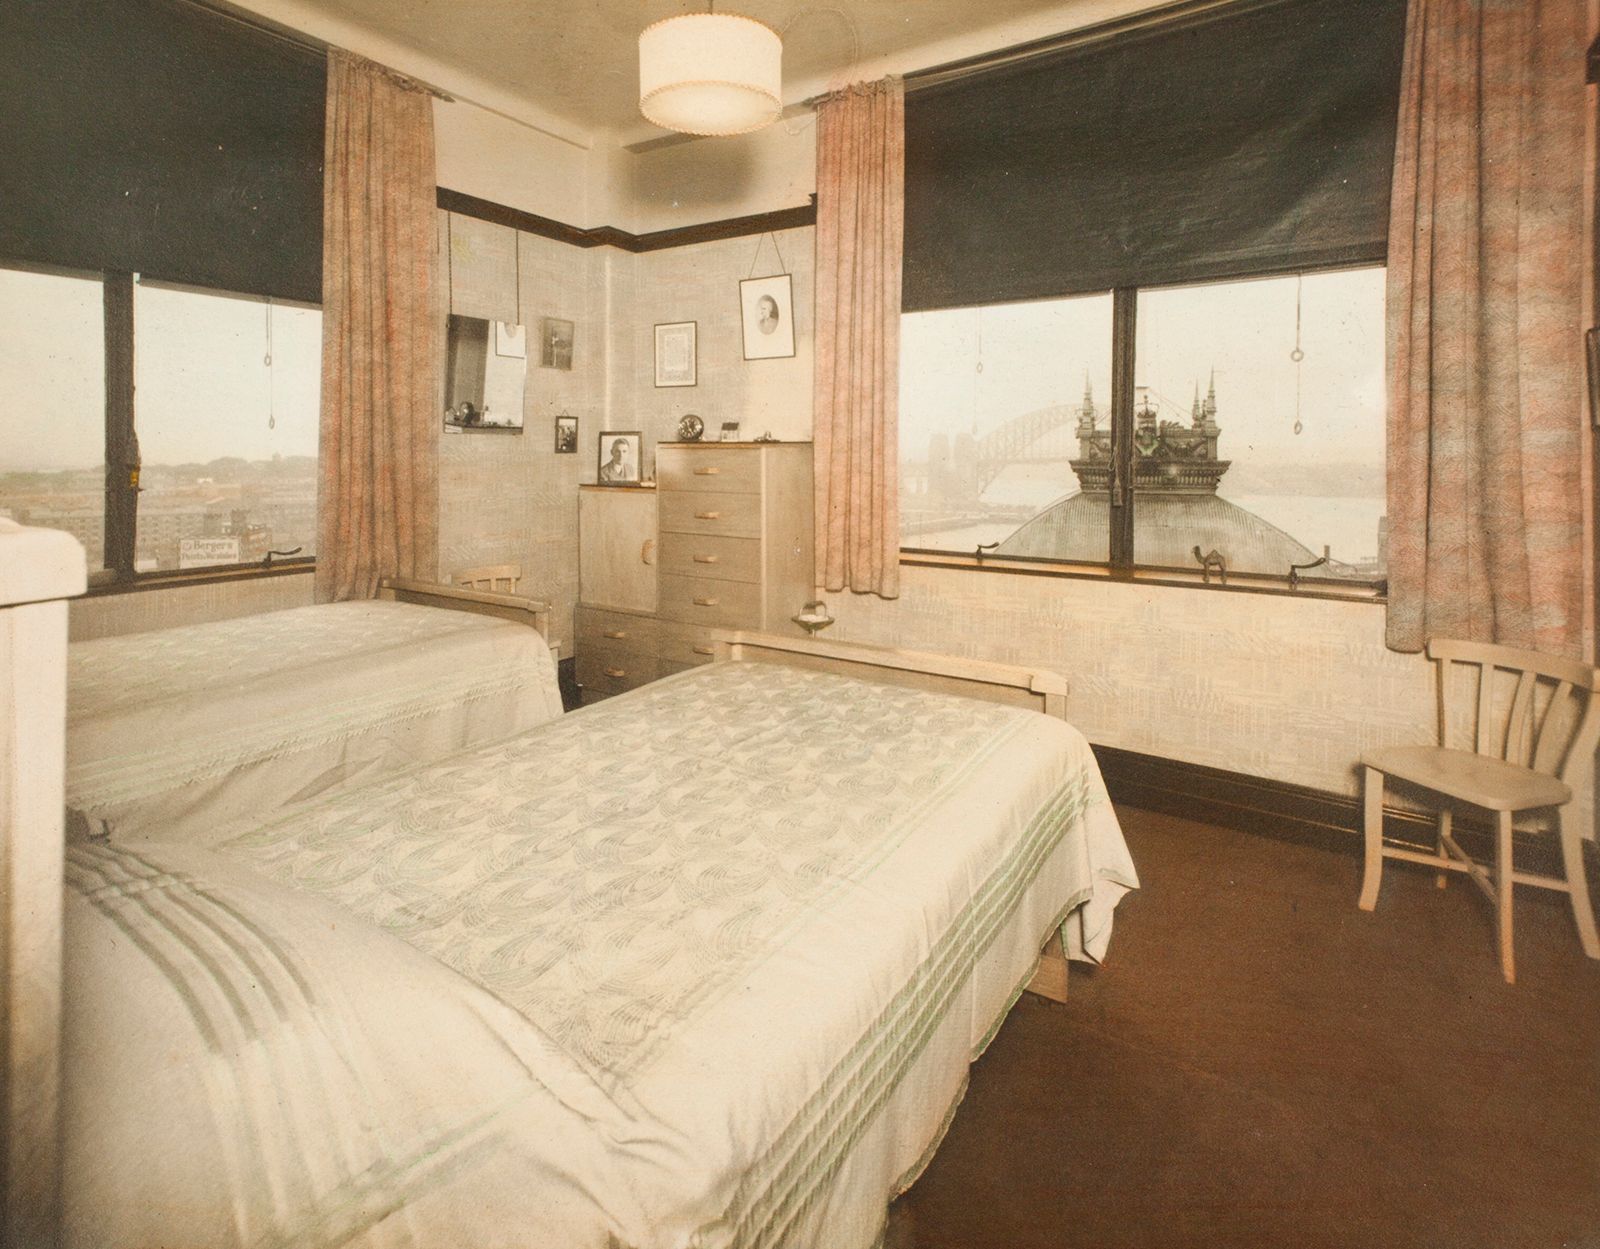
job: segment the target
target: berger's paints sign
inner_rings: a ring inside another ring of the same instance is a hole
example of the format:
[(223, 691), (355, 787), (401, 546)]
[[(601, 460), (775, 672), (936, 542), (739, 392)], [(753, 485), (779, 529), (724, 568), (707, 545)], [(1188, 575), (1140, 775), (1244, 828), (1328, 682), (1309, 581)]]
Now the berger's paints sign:
[(178, 568), (185, 569), (240, 563), (240, 539), (236, 536), (207, 538), (185, 538), (180, 540)]

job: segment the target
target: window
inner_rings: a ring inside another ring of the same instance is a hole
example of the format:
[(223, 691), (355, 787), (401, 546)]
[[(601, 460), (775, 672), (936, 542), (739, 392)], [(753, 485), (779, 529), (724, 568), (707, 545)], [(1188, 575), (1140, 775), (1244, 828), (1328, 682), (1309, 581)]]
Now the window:
[(260, 562), (271, 552), (309, 556), (315, 553), (320, 360), (320, 311), (303, 306), (141, 282), (134, 289), (135, 419), (141, 462), (134, 568), (140, 572)]
[[(980, 546), (1007, 543), (1033, 520), (1080, 493), (1081, 486), (1070, 464), (1077, 452), (1076, 431), (1083, 412), (1094, 413), (1110, 394), (1112, 298), (1106, 295), (905, 314), (902, 319), (900, 398), (901, 543), (907, 548), (972, 553)], [(1062, 546), (1056, 558), (1105, 560), (1107, 548), (1107, 515), (1103, 494), (1098, 509), (1086, 513), (1074, 542)]]
[[(140, 574), (315, 555), (320, 368), (320, 311), (307, 306), (130, 280), (128, 275), (85, 276), (0, 268), (0, 512), (26, 524), (65, 529), (84, 543), (90, 569)], [(132, 470), (106, 473), (107, 450), (114, 445), (113, 461)]]
[(104, 568), (105, 365), (102, 285), (98, 277), (0, 269), (0, 410), (4, 421), (0, 439), (0, 513), (26, 525), (67, 530), (84, 545), (90, 569)]
[[(909, 550), (972, 554), (982, 544), (993, 556), (1201, 571), (1207, 564), (1230, 573), (1371, 582), (1384, 576), (1384, 269), (1370, 268), (1123, 291), (1132, 335), (1131, 438), (1120, 469), (1112, 435), (1113, 299), (1112, 295), (908, 314), (902, 317), (900, 445), (902, 545)], [(1132, 532), (1131, 553), (1119, 560), (1111, 530), (1111, 504), (1124, 484)]]
[[(985, 59), (907, 76), (902, 291), (902, 542), (905, 550), (1100, 564), (1132, 576), (1138, 569), (1317, 585), (1323, 591), (1367, 595), (1384, 579), (1384, 268), (1406, 10), (1404, 0), (1189, 0), (1115, 18)], [(1066, 308), (1096, 309), (1097, 325), (1054, 323)], [(1328, 46), (1349, 52), (1330, 63)]]

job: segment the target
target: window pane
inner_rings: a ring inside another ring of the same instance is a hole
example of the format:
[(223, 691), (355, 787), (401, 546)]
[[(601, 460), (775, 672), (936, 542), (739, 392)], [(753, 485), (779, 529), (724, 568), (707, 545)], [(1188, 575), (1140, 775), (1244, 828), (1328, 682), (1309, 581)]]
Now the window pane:
[(1384, 269), (1367, 269), (1139, 291), (1137, 315), (1135, 456), (1135, 562), (1146, 565), (1199, 567), (1193, 549), (1221, 554), (1229, 570), (1287, 575), (1291, 564), (1309, 564), (1328, 552), (1328, 562), (1306, 575), (1371, 579), (1383, 576), (1385, 500)]
[(1083, 422), (1108, 426), (1112, 296), (1106, 295), (907, 314), (902, 317), (900, 380), (901, 542), (904, 547), (971, 554), (979, 544), (998, 543), (997, 554), (1106, 562), (1109, 552), (1107, 497), (1104, 489), (1082, 492), (1072, 462), (1078, 455), (1078, 431)]
[(314, 554), (320, 374), (320, 311), (294, 305), (142, 283), (135, 287), (135, 421), (143, 464), (137, 522), (136, 569), (144, 571), (261, 561), (269, 550)]
[(105, 433), (103, 294), (100, 279), (0, 269), (0, 513), (25, 524), (66, 530), (83, 542), (91, 570), (104, 568), (104, 449)]

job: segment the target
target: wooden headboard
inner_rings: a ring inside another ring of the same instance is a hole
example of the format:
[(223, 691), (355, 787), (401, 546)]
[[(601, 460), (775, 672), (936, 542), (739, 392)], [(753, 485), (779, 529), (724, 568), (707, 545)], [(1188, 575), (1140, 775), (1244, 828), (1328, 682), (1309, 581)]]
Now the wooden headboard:
[(546, 602), (520, 596), (394, 577), (380, 580), (377, 597), (383, 599), (463, 611), (511, 620), (534, 627), (548, 641), (550, 605)]
[(716, 661), (744, 660), (833, 672), (879, 683), (955, 694), (1037, 710), (1064, 720), (1068, 684), (1065, 677), (1053, 671), (893, 648), (744, 631), (718, 631), (713, 634)]

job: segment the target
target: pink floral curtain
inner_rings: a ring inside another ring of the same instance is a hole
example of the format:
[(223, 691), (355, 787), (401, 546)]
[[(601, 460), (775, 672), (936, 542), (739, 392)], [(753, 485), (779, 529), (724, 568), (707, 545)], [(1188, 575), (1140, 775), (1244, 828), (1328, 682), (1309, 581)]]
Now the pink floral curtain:
[(1388, 388), (1389, 646), (1418, 651), (1430, 635), (1494, 642), (1577, 656), (1584, 651), (1586, 590), (1582, 332), (1584, 205), (1586, 0), (1411, 0), (1401, 98), (1388, 261)]
[(829, 591), (847, 589), (895, 598), (899, 591), (897, 416), (904, 186), (904, 91), (899, 78), (847, 88), (824, 101), (818, 108), (817, 186), (818, 192), (814, 422), (816, 556), (820, 581)]
[(329, 54), (326, 120), (323, 267), (323, 337), (316, 598), (322, 602), (374, 596), (379, 577), (396, 575), (432, 579), (436, 576), (438, 513), (437, 442), (438, 338), (432, 288), (437, 243), (432, 98), (380, 66), (335, 49)]

